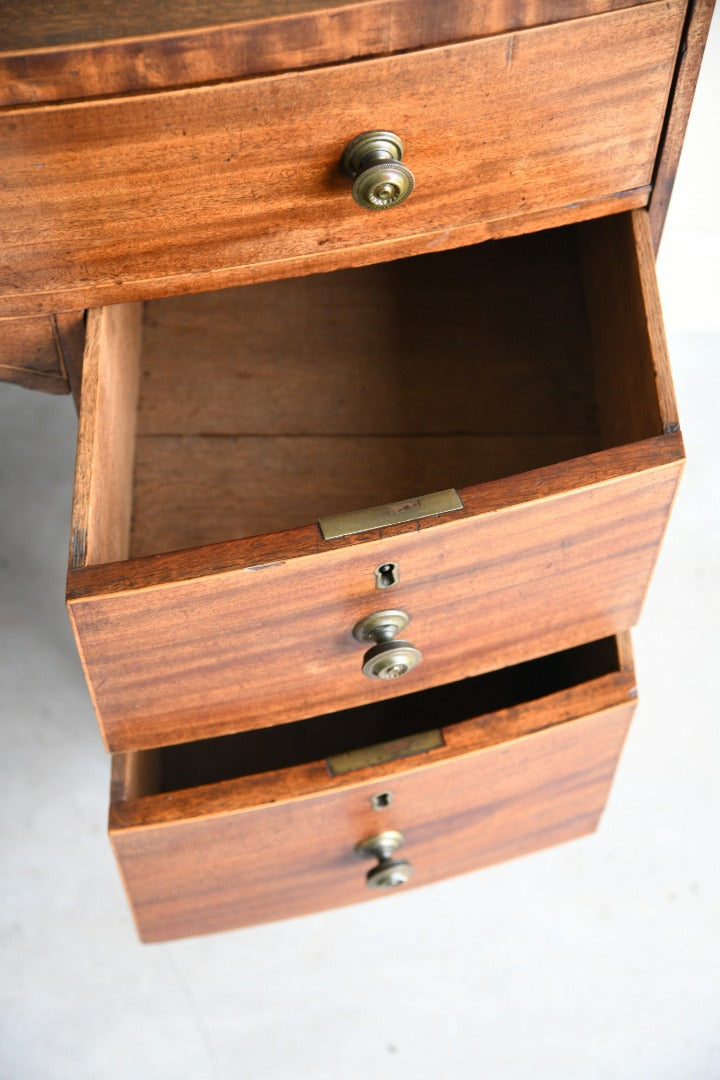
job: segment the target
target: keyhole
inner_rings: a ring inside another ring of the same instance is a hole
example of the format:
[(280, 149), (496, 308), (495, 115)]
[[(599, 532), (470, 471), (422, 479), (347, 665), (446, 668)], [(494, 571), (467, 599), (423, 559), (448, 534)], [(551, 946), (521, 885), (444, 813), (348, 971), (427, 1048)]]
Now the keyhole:
[(388, 791), (373, 794), (370, 800), (373, 809), (377, 811), (388, 807), (392, 804), (393, 800), (392, 792)]
[(397, 584), (399, 579), (397, 564), (393, 563), (385, 563), (378, 567), (375, 572), (376, 582), (377, 589), (384, 589), (389, 588)]

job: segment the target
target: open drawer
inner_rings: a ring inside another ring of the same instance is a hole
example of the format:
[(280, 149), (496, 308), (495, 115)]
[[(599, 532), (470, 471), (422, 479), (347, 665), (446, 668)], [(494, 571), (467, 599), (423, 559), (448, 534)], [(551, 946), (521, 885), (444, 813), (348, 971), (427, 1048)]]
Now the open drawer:
[[(629, 640), (625, 634), (473, 679), (339, 714), (188, 745), (115, 756), (109, 831), (142, 939), (152, 941), (210, 932), (307, 913), (378, 896), (412, 872), (406, 887), (425, 884), (592, 832), (602, 811), (636, 698)], [(389, 863), (378, 868), (359, 859), (355, 847), (370, 838), (389, 835), (399, 844)], [(375, 883), (385, 888), (366, 888), (365, 875), (368, 868)]]
[[(646, 214), (640, 211), (557, 230), (364, 268), (216, 293), (94, 310), (89, 317), (82, 395), (68, 590), (69, 611), (104, 736), (111, 750), (150, 748), (267, 726), (377, 701), (489, 671), (622, 631), (636, 621), (667, 520), (683, 457), (663, 334)], [(361, 673), (363, 650), (351, 632), (361, 618), (389, 608), (409, 615), (408, 636), (424, 658), (403, 678), (369, 680)], [(418, 495), (454, 488), (454, 509), (424, 505)], [(351, 512), (379, 504), (382, 513), (359, 522)], [(324, 534), (316, 519), (341, 515)]]

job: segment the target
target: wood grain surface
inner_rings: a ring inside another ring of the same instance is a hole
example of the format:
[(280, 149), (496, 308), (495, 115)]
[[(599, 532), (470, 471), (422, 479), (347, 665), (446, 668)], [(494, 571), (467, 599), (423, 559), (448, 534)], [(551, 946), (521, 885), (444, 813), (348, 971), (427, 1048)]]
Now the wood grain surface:
[(4, 52), (23, 51), (135, 37), (149, 38), (169, 36), (187, 30), (203, 31), (209, 28), (260, 22), (273, 24), (280, 32), (285, 20), (306, 14), (316, 19), (326, 13), (339, 17), (348, 13), (373, 15), (380, 24), (389, 16), (388, 8), (395, 7), (392, 17), (401, 25), (412, 17), (426, 26), (428, 34), (432, 32), (432, 24), (483, 27), (482, 32), (489, 33), (638, 5), (649, 0), (453, 0), (440, 10), (433, 0), (376, 0), (201, 0), (163, 0), (163, 4), (149, 4), (143, 0), (129, 0), (120, 7), (91, 0), (68, 0), (61, 6), (54, 0), (24, 0), (22, 20), (16, 6), (6, 0), (0, 2), (0, 28)]
[(295, 527), (319, 517), (509, 475), (599, 450), (593, 369), (574, 231), (570, 229), (353, 270), (146, 304), (139, 408), (131, 555), (138, 556)]
[[(683, 457), (654, 284), (646, 217), (639, 211), (635, 221), (608, 219), (597, 226), (609, 235), (602, 243), (591, 229), (593, 247), (605, 247), (626, 269), (616, 271), (625, 296), (625, 312), (614, 330), (596, 343), (594, 361), (606, 390), (606, 410), (632, 393), (641, 405), (617, 409), (626, 427), (612, 426), (595, 453), (461, 489), (465, 509), (445, 516), (325, 543), (316, 526), (94, 567), (89, 557), (67, 579), (70, 611), (104, 734), (112, 750), (161, 745), (278, 723), (390, 697), (492, 669), (623, 630), (636, 621), (665, 526)], [(422, 664), (400, 683), (371, 683), (360, 674), (362, 651), (350, 633), (358, 618), (388, 603), (388, 593), (377, 593), (374, 569), (388, 560), (399, 564), (400, 582), (392, 591), (392, 603), (412, 616), (408, 635), (425, 655)], [(201, 515), (213, 499), (236, 503), (235, 523), (242, 518), (241, 474), (235, 489), (223, 488), (198, 506)], [(585, 437), (598, 438), (588, 404), (581, 393), (575, 420)], [(331, 460), (316, 477), (317, 489), (343, 491)], [(558, 390), (560, 409), (548, 415), (548, 427), (562, 428), (572, 415)], [(178, 536), (187, 539), (198, 526), (175, 513)], [(562, 369), (543, 364), (551, 386), (565, 388)], [(501, 420), (503, 409), (494, 405), (477, 411), (492, 426)], [(173, 422), (203, 422), (172, 407)], [(513, 388), (509, 383), (504, 420), (511, 421)], [(568, 350), (564, 370), (583, 355)], [(477, 361), (470, 350), (464, 360), (470, 372)], [(156, 497), (172, 475), (167, 467)], [(528, 408), (519, 428), (534, 417)], [(94, 363), (114, 362), (98, 353)], [(570, 312), (561, 333), (574, 324)], [(564, 237), (559, 250), (573, 250)], [(593, 317), (603, 319), (601, 302)]]
[[(145, 304), (142, 376), (138, 409), (138, 437), (209, 435), (450, 435), (458, 432), (520, 435), (584, 433), (596, 427), (593, 403), (593, 368), (577, 242), (591, 226), (550, 231), (351, 270), (161, 300)], [(599, 222), (598, 233), (614, 228), (610, 222)]]
[(678, 63), (674, 79), (670, 103), (660, 145), (649, 208), (654, 250), (658, 249), (674, 182), (706, 41), (716, 0), (690, 0), (678, 57)]
[(69, 563), (74, 566), (127, 558), (131, 508), (142, 307), (138, 303), (91, 310), (88, 317), (86, 354), (84, 361), (75, 474)]
[(62, 361), (62, 366), (66, 374), (69, 389), (72, 394), (76, 408), (79, 414), (83, 359), (86, 340), (86, 324), (84, 311), (74, 311), (70, 312), (60, 312), (53, 316), (56, 335), (56, 342)]
[[(146, 795), (122, 802), (125, 762), (118, 762), (109, 831), (141, 937), (146, 941), (164, 940), (299, 915), (379, 896), (364, 885), (368, 865), (354, 854), (354, 844), (386, 827), (402, 830), (406, 841), (401, 854), (412, 861), (415, 873), (405, 890), (487, 865), (591, 832), (597, 826), (634, 707), (631, 675), (605, 677), (583, 687), (454, 725), (447, 716), (442, 749), (340, 778), (329, 778), (323, 762), (169, 795)], [(370, 796), (389, 789), (393, 796), (389, 809), (373, 811)], [(590, 696), (597, 704), (585, 714)]]
[[(377, 778), (379, 765), (385, 780), (410, 768), (447, 761), (468, 750), (483, 749), (631, 699), (637, 694), (630, 636), (624, 633), (474, 677), (394, 699), (283, 725), (167, 747), (116, 754), (112, 759), (111, 816), (117, 827), (138, 827), (179, 822), (236, 809), (250, 809), (295, 797), (321, 794)], [(407, 754), (409, 736), (435, 729), (443, 737), (431, 747)], [(331, 757), (355, 752), (355, 767), (341, 775), (331, 768)], [(368, 759), (368, 749), (383, 744), (388, 750), (384, 760)]]
[(0, 106), (42, 103), (201, 84), (389, 54), (558, 22), (633, 6), (650, 0), (519, 0), (455, 0), (439, 4), (434, 0), (372, 0), (363, 3), (309, 0), (279, 4), (261, 2), (153, 4), (124, 4), (122, 8), (86, 3), (60, 6), (46, 0), (31, 0), (23, 5), (24, 18), (17, 18), (15, 6), (9, 19), (5, 14), (6, 4), (0, 5)]
[[(339, 261), (365, 263), (406, 253), (392, 245), (451, 247), (491, 221), (516, 232), (538, 215), (560, 210), (577, 217), (588, 203), (625, 192), (637, 200), (650, 182), (685, 5), (673, 0), (440, 48), (246, 81), (83, 103), (9, 110), (0, 116), (4, 194), (0, 223), (2, 246), (0, 313), (27, 314), (188, 291), (334, 268)], [(378, 126), (397, 130), (405, 140), (407, 161), (416, 174), (416, 189), (408, 202), (388, 213), (372, 213), (356, 207), (338, 164), (344, 146), (357, 132)]]
[(595, 354), (595, 391), (598, 409), (598, 422), (605, 444), (649, 438), (658, 432), (670, 433), (680, 430), (657, 282), (649, 214), (643, 212), (618, 216), (607, 222), (588, 222), (579, 231), (585, 302), (590, 332), (588, 336)]
[[(70, 600), (70, 611), (107, 745), (116, 750), (173, 743), (279, 723), (399, 695), (510, 664), (619, 630), (635, 624), (664, 530), (679, 474), (679, 436), (667, 436), (653, 468), (578, 488), (584, 458), (575, 474), (561, 465), (546, 470), (564, 472), (569, 489), (561, 496), (505, 506), (501, 513), (478, 513), (486, 487), (463, 492), (469, 516), (428, 528), (328, 550), (322, 553), (151, 588)], [(392, 605), (407, 611), (411, 619), (406, 635), (423, 653), (422, 664), (403, 680), (373, 683), (361, 674), (362, 649), (350, 634), (357, 619), (388, 604), (389, 597), (375, 592), (375, 568), (387, 561), (397, 562), (401, 581), (392, 594)], [(106, 580), (121, 588), (123, 567), (113, 564), (102, 569)], [(211, 562), (213, 548), (199, 550), (197, 561)], [(530, 473), (527, 484), (541, 486), (544, 478)]]
[(41, 390), (53, 394), (67, 394), (70, 390), (68, 368), (73, 366), (77, 358), (77, 330), (82, 327), (82, 312), (42, 316), (0, 319), (0, 381), (10, 382), (31, 389)]

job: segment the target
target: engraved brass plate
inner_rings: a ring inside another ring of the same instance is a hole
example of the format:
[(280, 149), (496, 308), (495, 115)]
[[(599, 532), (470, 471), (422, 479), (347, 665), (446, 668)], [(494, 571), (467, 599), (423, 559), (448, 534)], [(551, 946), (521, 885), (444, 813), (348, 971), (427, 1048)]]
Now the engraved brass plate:
[(333, 515), (320, 518), (318, 523), (325, 540), (330, 540), (361, 532), (374, 530), (398, 523), (421, 519), (463, 509), (463, 504), (455, 488), (442, 491), (414, 498), (339, 515)]
[(339, 776), (356, 770), (387, 763), (445, 746), (441, 729), (435, 729), (402, 738), (335, 755), (325, 760), (331, 776)]

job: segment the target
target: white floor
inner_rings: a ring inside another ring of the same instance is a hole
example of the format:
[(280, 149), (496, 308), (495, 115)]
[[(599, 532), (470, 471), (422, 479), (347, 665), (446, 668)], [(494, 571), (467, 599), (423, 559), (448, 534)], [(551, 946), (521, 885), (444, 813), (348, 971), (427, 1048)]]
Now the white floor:
[(4, 804), (0, 901), (0, 1080), (304, 1080), (401, 1077), (536, 1080), (716, 1080), (720, 1077), (720, 572), (719, 433), (720, 367), (720, 227), (707, 216), (717, 183), (720, 88), (716, 26), (661, 253), (659, 270), (689, 464), (642, 620), (634, 637), (641, 702), (606, 813), (597, 836), (454, 881), (328, 914), (210, 938), (152, 947), (138, 945), (105, 835), (108, 769), (64, 611), (63, 593), (75, 422), (71, 402), (0, 386), (0, 582), (1, 678), (0, 790)]

